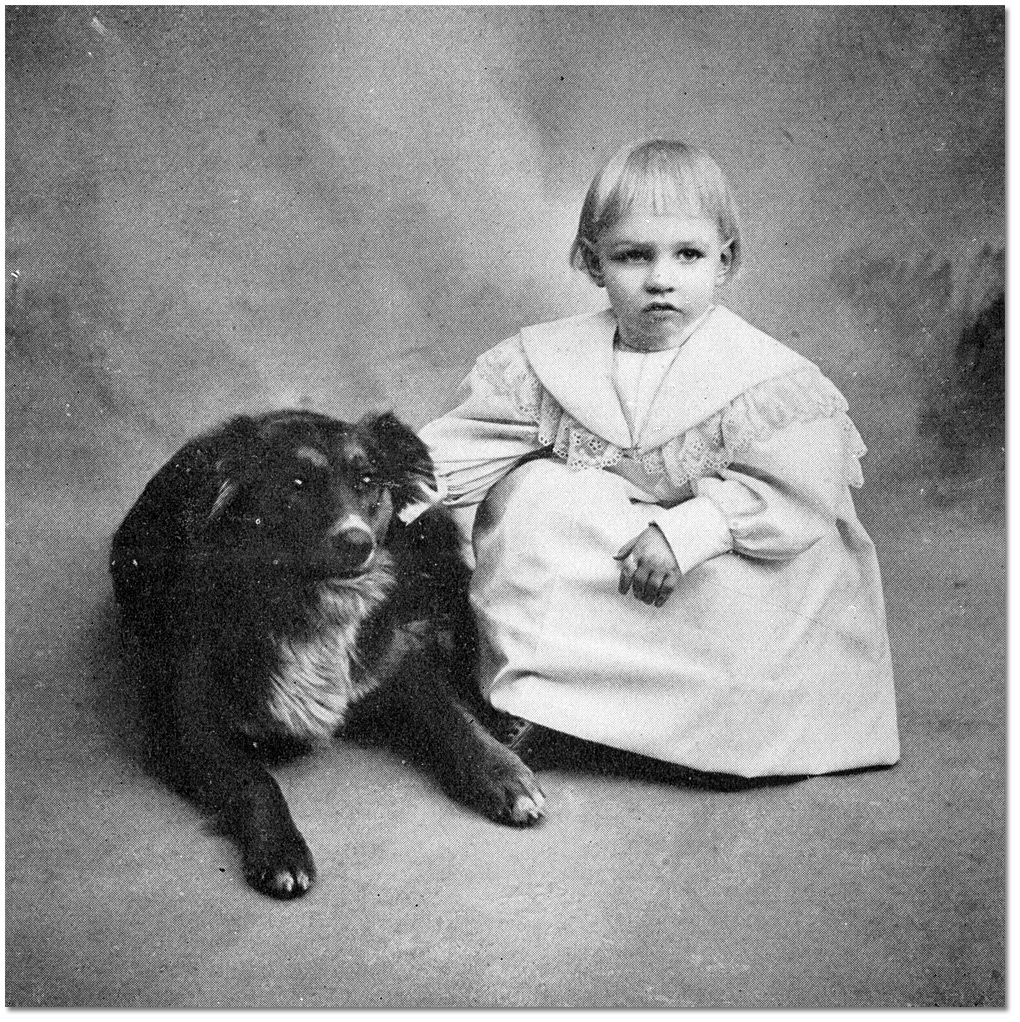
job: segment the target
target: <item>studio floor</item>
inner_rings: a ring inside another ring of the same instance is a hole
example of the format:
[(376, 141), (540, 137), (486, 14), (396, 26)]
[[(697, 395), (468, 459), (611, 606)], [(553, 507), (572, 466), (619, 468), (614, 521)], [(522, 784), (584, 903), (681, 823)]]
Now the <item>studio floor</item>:
[(898, 688), (903, 761), (893, 769), (741, 791), (709, 791), (625, 773), (562, 766), (540, 774), (549, 798), (545, 824), (528, 832), (501, 828), (448, 801), (431, 783), (392, 752), (344, 743), (279, 771), (279, 778), (321, 868), (318, 886), (301, 902), (274, 903), (243, 885), (234, 851), (193, 809), (148, 778), (137, 761), (136, 713), (117, 664), (116, 624), (103, 562), (110, 517), (78, 519), (28, 498), (10, 504), (7, 579), (7, 1005), (14, 1007), (629, 1007), (633, 1008), (1003, 1006), (1004, 1000), (1005, 894), (1005, 575), (1001, 518), (977, 512), (967, 500), (937, 511), (921, 498), (885, 499), (862, 508), (883, 565)]

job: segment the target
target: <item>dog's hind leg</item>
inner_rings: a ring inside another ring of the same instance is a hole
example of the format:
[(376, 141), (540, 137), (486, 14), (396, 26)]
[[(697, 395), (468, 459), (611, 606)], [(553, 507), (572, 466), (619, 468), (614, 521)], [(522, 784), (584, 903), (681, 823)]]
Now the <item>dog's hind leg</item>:
[(286, 899), (302, 896), (312, 885), (316, 874), (313, 856), (293, 821), (287, 803), (276, 781), (224, 724), (224, 714), (203, 683), (201, 657), (193, 654), (177, 670), (176, 683), (171, 686), (170, 711), (163, 729), (164, 770), (172, 774), (173, 783), (181, 792), (216, 814), (224, 828), (239, 844), (246, 878), (253, 887), (270, 896)]

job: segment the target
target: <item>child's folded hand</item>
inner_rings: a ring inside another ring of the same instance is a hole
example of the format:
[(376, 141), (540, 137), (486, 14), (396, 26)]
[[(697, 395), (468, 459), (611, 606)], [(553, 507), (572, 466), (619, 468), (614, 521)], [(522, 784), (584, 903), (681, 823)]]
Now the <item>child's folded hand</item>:
[(662, 607), (672, 595), (681, 576), (678, 563), (663, 533), (655, 525), (649, 525), (643, 532), (623, 546), (614, 558), (620, 563), (621, 570), (619, 592), (624, 595), (631, 589), (636, 598), (647, 604)]

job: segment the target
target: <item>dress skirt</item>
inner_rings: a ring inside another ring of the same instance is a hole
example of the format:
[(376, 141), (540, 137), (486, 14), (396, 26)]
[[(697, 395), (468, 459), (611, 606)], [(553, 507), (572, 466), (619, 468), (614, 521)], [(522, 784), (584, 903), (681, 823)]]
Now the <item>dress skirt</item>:
[(880, 578), (873, 545), (857, 518), (847, 493), (845, 513), (809, 550), (783, 560), (759, 560), (731, 552), (709, 559), (685, 573), (669, 601), (660, 609), (618, 592), (619, 567), (613, 555), (649, 525), (648, 496), (627, 479), (606, 470), (575, 470), (554, 459), (529, 461), (491, 488), (476, 517), (473, 539), (476, 562), (471, 595), (482, 633), (481, 686), (494, 707), (582, 738), (700, 770), (748, 777), (813, 774), (894, 763), (899, 755), (893, 682)]

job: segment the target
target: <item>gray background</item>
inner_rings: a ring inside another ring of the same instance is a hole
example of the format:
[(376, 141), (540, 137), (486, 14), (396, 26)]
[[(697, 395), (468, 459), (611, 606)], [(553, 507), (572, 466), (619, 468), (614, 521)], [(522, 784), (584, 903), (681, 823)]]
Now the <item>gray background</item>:
[[(532, 1005), (631, 1006), (1002, 1004), (1004, 984), (1004, 587), (1001, 390), (975, 394), (951, 367), (955, 339), (1004, 283), (1004, 12), (1002, 8), (13, 8), (7, 8), (7, 758), (8, 1003), (23, 1005)], [(586, 771), (549, 772), (550, 820), (534, 834), (503, 831), (450, 804), (398, 757), (344, 744), (279, 774), (323, 871), (317, 891), (299, 906), (270, 905), (239, 883), (233, 852), (186, 806), (149, 781), (134, 756), (135, 712), (120, 675), (104, 558), (109, 536), (148, 477), (191, 434), (237, 411), (300, 404), (347, 418), (388, 406), (416, 427), (438, 414), (477, 353), (529, 322), (604, 307), (603, 293), (568, 268), (566, 255), (588, 179), (619, 143), (656, 133), (705, 144), (730, 176), (743, 214), (749, 262), (722, 300), (820, 364), (844, 391), (870, 450), (860, 508), (884, 564), (905, 757), (895, 770), (746, 793), (706, 792)]]

